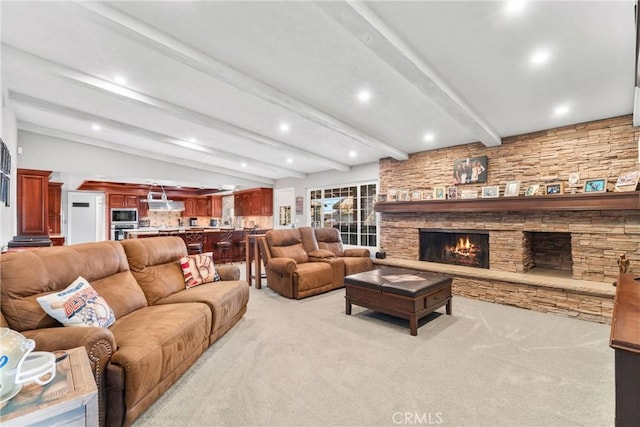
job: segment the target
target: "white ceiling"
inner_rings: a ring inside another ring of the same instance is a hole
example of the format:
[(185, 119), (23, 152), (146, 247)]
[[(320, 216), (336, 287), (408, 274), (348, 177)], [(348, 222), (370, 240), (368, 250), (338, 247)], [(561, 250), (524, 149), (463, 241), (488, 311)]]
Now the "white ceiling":
[[(268, 185), (275, 180), (329, 170), (348, 171), (351, 167), (386, 157), (405, 159), (409, 153), (479, 141), (493, 147), (507, 136), (632, 113), (634, 101), (635, 32), (634, 1), (528, 1), (518, 12), (508, 12), (510, 3), (497, 1), (349, 2), (200, 2), (196, 1), (126, 2), (1, 2), (2, 24), (2, 65), (20, 130), (125, 152), (148, 152), (152, 158), (185, 163), (190, 161), (228, 178)], [(550, 59), (542, 65), (531, 64), (530, 56), (539, 49), (547, 50)], [(369, 89), (372, 98), (366, 104), (357, 100), (357, 93)], [(146, 177), (110, 175), (109, 180), (135, 181)], [(569, 108), (563, 116), (553, 113), (560, 105)], [(285, 121), (291, 128), (286, 134), (278, 126)], [(125, 84), (114, 82), (119, 74), (127, 79)], [(213, 179), (199, 185), (219, 186)], [(433, 142), (423, 140), (426, 133), (433, 134)], [(101, 131), (91, 130), (94, 123), (100, 123)]]

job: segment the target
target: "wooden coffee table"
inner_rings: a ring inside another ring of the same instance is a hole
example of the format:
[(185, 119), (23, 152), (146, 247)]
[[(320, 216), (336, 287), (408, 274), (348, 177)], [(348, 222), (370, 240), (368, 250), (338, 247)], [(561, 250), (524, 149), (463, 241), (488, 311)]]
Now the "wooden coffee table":
[(378, 269), (352, 275), (346, 276), (344, 280), (346, 292), (346, 314), (351, 315), (352, 304), (364, 307), (387, 314), (409, 320), (411, 335), (416, 336), (418, 321), (439, 308), (446, 305), (446, 315), (452, 315), (452, 278), (444, 275), (428, 272), (413, 270), (403, 268), (383, 267)]

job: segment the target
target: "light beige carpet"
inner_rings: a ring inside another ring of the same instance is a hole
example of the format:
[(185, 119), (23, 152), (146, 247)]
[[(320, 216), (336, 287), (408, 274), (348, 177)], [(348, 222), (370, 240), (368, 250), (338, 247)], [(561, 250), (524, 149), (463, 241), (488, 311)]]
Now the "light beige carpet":
[(238, 325), (212, 346), (180, 380), (137, 420), (135, 427), (158, 426), (388, 426), (411, 425), (482, 426), (601, 426), (614, 424), (614, 383), (613, 352), (608, 346), (609, 326), (467, 299), (454, 297), (452, 317), (436, 313), (421, 321), (417, 338), (409, 335), (408, 322), (355, 306), (351, 317), (344, 314), (344, 289), (299, 301), (285, 299), (264, 287), (261, 291), (252, 288), (248, 312)]

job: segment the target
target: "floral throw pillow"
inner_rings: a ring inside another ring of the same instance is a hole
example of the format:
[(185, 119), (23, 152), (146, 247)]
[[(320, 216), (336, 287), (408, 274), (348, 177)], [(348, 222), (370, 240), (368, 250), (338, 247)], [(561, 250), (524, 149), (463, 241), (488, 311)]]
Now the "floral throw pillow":
[(73, 283), (63, 290), (59, 292), (46, 295), (36, 299), (45, 312), (54, 318), (65, 326), (94, 327), (110, 327), (116, 320), (113, 311), (107, 303), (91, 286), (81, 275)]
[(184, 274), (185, 286), (187, 289), (193, 287), (206, 283), (220, 281), (220, 275), (216, 272), (212, 254), (210, 251), (209, 253), (189, 255), (181, 258), (180, 263)]

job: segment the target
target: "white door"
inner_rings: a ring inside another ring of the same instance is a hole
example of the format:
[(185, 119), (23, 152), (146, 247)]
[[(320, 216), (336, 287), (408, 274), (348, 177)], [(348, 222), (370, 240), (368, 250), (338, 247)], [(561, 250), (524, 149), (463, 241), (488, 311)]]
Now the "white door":
[(295, 225), (295, 192), (294, 188), (286, 188), (282, 189), (274, 189), (274, 228), (289, 228)]
[(105, 207), (104, 203), (105, 199), (104, 193), (94, 192), (73, 192), (69, 191), (67, 196), (68, 200), (68, 244), (74, 244), (101, 241), (105, 240)]

